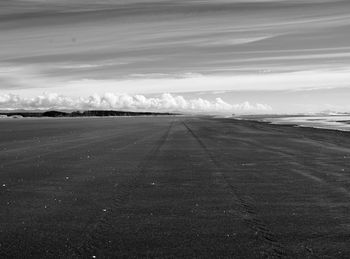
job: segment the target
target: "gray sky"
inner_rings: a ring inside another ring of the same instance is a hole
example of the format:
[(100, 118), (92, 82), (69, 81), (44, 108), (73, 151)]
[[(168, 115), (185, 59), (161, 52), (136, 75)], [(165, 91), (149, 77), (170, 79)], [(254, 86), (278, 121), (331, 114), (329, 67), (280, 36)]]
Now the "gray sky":
[[(348, 103), (350, 96), (350, 1), (322, 0), (290, 0), (286, 1), (242, 0), (188, 1), (110, 0), (101, 1), (91, 0), (21, 0), (2, 0), (0, 6), (0, 108), (28, 105), (20, 98), (32, 98), (53, 93), (71, 98), (86, 97), (95, 94), (101, 96), (106, 93), (153, 96), (169, 93), (184, 96), (189, 99), (204, 98), (215, 103), (215, 98), (220, 98), (226, 103), (234, 105), (245, 102), (265, 104), (272, 108), (271, 112), (305, 112), (329, 109), (350, 110)], [(10, 97), (14, 93), (18, 98)]]

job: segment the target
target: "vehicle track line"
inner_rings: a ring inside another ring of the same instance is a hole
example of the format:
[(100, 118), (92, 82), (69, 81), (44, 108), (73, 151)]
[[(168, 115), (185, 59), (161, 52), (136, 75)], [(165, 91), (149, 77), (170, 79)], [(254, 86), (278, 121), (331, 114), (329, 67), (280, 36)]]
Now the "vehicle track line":
[(183, 124), (187, 129), (190, 133), (197, 141), (206, 153), (219, 172), (219, 174), (214, 174), (225, 182), (233, 196), (234, 199), (238, 201), (238, 213), (245, 223), (266, 246), (264, 254), (267, 258), (289, 258), (291, 255), (291, 251), (288, 251), (286, 247), (280, 242), (276, 236), (261, 219), (259, 219), (258, 213), (258, 209), (254, 205), (254, 201), (251, 197), (247, 197), (243, 198), (239, 193), (228, 177), (222, 172), (228, 169), (224, 168), (218, 161), (206, 145), (194, 131), (183, 121)]
[[(109, 242), (106, 238), (106, 234), (109, 229), (113, 228), (113, 223), (115, 218), (119, 217), (118, 210), (124, 205), (131, 195), (140, 185), (143, 176), (167, 140), (174, 123), (174, 121), (172, 121), (164, 134), (159, 139), (151, 150), (147, 155), (144, 160), (142, 160), (138, 166), (138, 172), (121, 188), (116, 191), (113, 195), (113, 201), (110, 207), (105, 212), (101, 214), (96, 223), (91, 226), (87, 225), (85, 231), (85, 236), (80, 244), (75, 246), (71, 245), (71, 250), (73, 250), (73, 258), (85, 258), (99, 255), (99, 250), (108, 250)], [(123, 242), (122, 237), (119, 242)]]

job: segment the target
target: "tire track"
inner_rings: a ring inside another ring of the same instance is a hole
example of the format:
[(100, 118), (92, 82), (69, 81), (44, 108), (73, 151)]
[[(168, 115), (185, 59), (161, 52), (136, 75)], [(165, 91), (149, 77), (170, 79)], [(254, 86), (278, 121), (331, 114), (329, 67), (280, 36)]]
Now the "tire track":
[[(142, 177), (149, 167), (167, 140), (174, 123), (174, 121), (172, 121), (164, 134), (159, 139), (151, 150), (147, 155), (144, 160), (142, 160), (138, 166), (138, 171), (132, 178), (113, 194), (113, 201), (109, 208), (101, 214), (96, 223), (91, 226), (91, 223), (88, 223), (85, 228), (85, 236), (80, 244), (76, 245), (70, 244), (68, 249), (72, 255), (71, 258), (101, 258), (99, 257), (108, 258), (105, 254), (111, 246), (111, 242), (106, 235), (113, 226), (114, 219), (115, 219), (119, 216), (118, 212), (123, 205), (127, 202), (133, 192), (139, 187), (142, 182)], [(120, 236), (118, 244), (122, 244), (123, 240)]]
[(199, 137), (184, 121), (183, 124), (203, 149), (210, 159), (211, 161), (220, 172), (215, 175), (221, 179), (229, 189), (232, 194), (233, 198), (237, 201), (238, 207), (238, 214), (244, 221), (249, 228), (254, 231), (254, 234), (262, 241), (264, 245), (264, 249), (263, 253), (265, 257), (270, 258), (289, 258), (291, 255), (291, 251), (288, 251), (281, 242), (279, 242), (276, 236), (260, 218), (259, 220), (258, 209), (254, 206), (255, 202), (251, 197), (244, 196), (244, 198), (240, 196), (237, 190), (228, 177), (222, 172), (226, 169), (218, 161), (202, 140)]
[[(300, 159), (295, 159), (295, 156), (297, 156), (297, 152), (287, 151), (287, 147), (284, 150), (278, 147), (263, 145), (253, 141), (246, 139), (245, 140), (239, 139), (234, 140), (242, 143), (247, 144), (256, 148), (263, 148), (268, 151), (282, 156), (288, 159), (288, 163), (293, 166), (289, 170), (294, 173), (306, 178), (319, 185), (321, 185), (327, 188), (332, 192), (342, 195), (349, 199), (350, 195), (350, 191), (342, 186), (340, 186), (342, 181), (343, 182), (349, 183), (350, 178), (343, 174), (334, 172), (327, 170), (324, 171), (320, 170), (316, 170), (310, 165), (301, 164), (296, 162)], [(321, 141), (314, 140), (318, 146), (322, 147), (328, 150), (332, 150), (341, 152), (345, 152), (348, 148), (333, 147), (334, 145), (323, 140), (324, 145), (321, 144)], [(332, 183), (323, 178), (328, 177), (331, 176), (336, 180)], [(253, 127), (264, 130), (264, 128), (257, 125)], [(301, 143), (306, 143), (297, 139), (292, 141), (297, 141)], [(343, 168), (346, 168), (346, 164), (344, 164)], [(278, 130), (282, 133), (284, 131)], [(308, 135), (307, 137), (309, 140), (310, 138)], [(303, 139), (306, 139), (305, 135)], [(312, 145), (316, 145), (314, 142)], [(348, 153), (344, 153), (345, 156)], [(337, 181), (341, 179), (341, 182)], [(320, 163), (317, 164), (320, 165)]]
[[(70, 140), (66, 140), (59, 142), (51, 142), (38, 144), (36, 143), (28, 143), (32, 145), (35, 144), (34, 147), (36, 150), (46, 148), (46, 149), (41, 151), (36, 154), (30, 154), (22, 153), (22, 156), (25, 155), (22, 159), (11, 161), (0, 162), (2, 166), (10, 166), (18, 164), (20, 162), (22, 163), (29, 162), (40, 157), (40, 159), (44, 159), (46, 157), (50, 156), (64, 152), (75, 150), (84, 150), (85, 146), (89, 146), (92, 144), (99, 143), (111, 139), (111, 137), (116, 137), (115, 133), (107, 134), (103, 133), (102, 135), (97, 138), (94, 136), (86, 138), (81, 138), (81, 137), (74, 139)], [(0, 154), (3, 153), (9, 154), (14, 153), (14, 155), (20, 150), (18, 149), (0, 150)], [(33, 146), (28, 146), (20, 148), (21, 152), (26, 151), (34, 152), (31, 150)]]
[[(343, 174), (338, 173), (327, 170), (327, 171), (320, 170), (316, 170), (309, 165), (301, 164), (296, 161), (299, 159), (294, 159), (296, 155), (291, 153), (287, 151), (283, 151), (277, 148), (271, 147), (264, 149), (270, 150), (270, 151), (288, 158), (288, 162), (292, 167), (290, 171), (301, 176), (305, 177), (313, 182), (323, 186), (327, 188), (331, 191), (335, 193), (340, 194), (346, 197), (346, 198), (350, 198), (350, 191), (339, 184), (342, 184), (337, 181), (339, 179), (345, 182), (349, 182), (350, 178)], [(326, 180), (325, 177), (329, 177), (330, 175), (336, 179), (335, 183), (332, 183)], [(255, 145), (257, 147), (261, 147), (263, 146)], [(342, 166), (346, 168), (346, 165)]]

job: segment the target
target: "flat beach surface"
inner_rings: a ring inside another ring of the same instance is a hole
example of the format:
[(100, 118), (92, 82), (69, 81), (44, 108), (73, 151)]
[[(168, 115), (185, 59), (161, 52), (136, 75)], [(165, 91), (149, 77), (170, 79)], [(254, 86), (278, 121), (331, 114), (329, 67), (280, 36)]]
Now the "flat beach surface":
[(267, 124), (258, 122), (202, 117), (168, 117), (34, 119), (5, 119), (0, 121), (0, 258), (230, 258), (350, 258), (350, 133), (337, 131)]

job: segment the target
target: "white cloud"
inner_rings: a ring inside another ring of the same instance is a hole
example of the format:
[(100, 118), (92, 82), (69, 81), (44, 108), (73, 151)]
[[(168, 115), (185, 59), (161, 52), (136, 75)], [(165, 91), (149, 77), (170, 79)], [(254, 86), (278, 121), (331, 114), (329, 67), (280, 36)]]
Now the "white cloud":
[(158, 97), (148, 98), (142, 95), (117, 94), (111, 93), (106, 93), (102, 95), (93, 95), (86, 97), (70, 97), (60, 95), (53, 93), (32, 97), (22, 97), (18, 95), (10, 94), (6, 94), (0, 95), (0, 109), (117, 109), (132, 110), (155, 111), (170, 111), (193, 112), (221, 113), (228, 112), (244, 113), (251, 112), (267, 112), (273, 109), (265, 104), (250, 104), (248, 101), (240, 104), (231, 104), (227, 103), (220, 98), (217, 98), (213, 101), (206, 100), (201, 98), (193, 99), (186, 99), (181, 95), (176, 96), (166, 93)]

